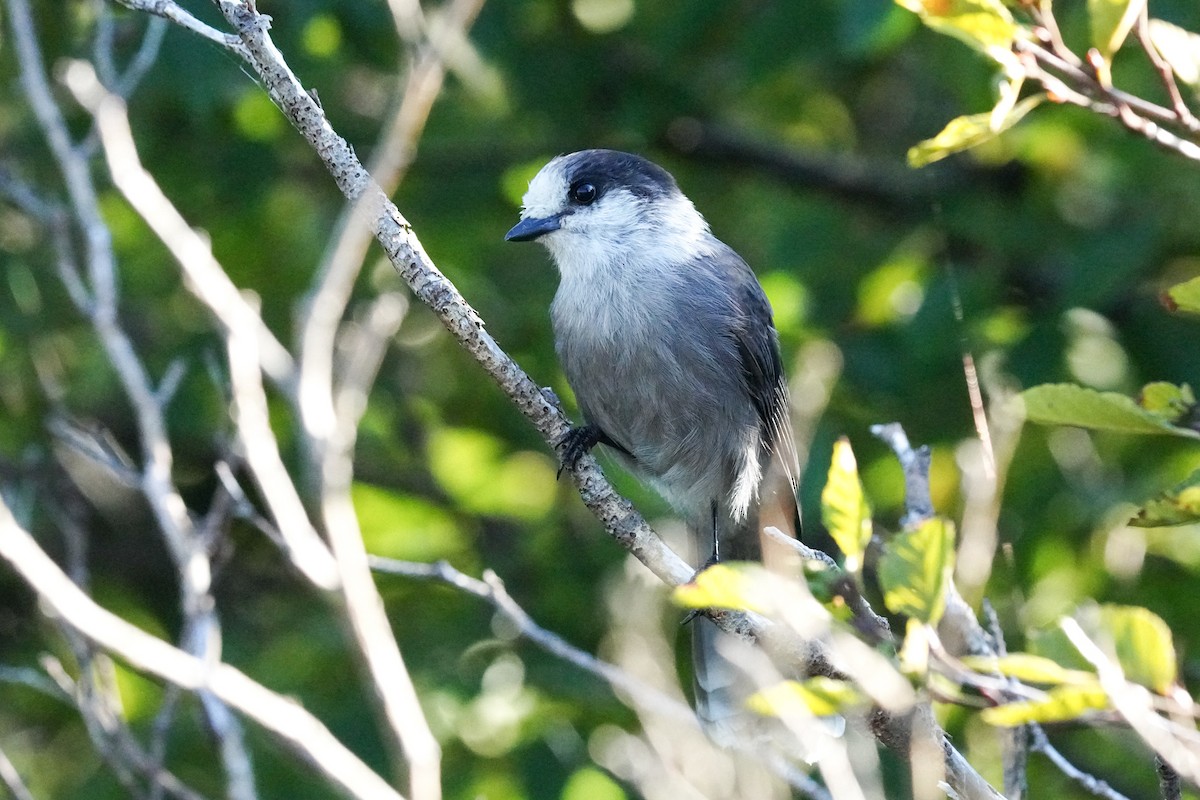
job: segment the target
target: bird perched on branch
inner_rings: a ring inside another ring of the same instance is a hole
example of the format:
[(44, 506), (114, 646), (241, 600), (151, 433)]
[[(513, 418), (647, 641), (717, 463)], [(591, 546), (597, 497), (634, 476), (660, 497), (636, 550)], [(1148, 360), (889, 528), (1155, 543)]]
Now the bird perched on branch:
[[(640, 156), (608, 150), (587, 150), (554, 158), (537, 173), (524, 197), (521, 221), (506, 234), (507, 241), (539, 241), (547, 247), (561, 275), (551, 311), (558, 356), (585, 419), (559, 444), (567, 467), (597, 444), (605, 444), (625, 466), (661, 493), (690, 528), (697, 553), (711, 553), (708, 561), (782, 559), (780, 547), (761, 533), (769, 525), (797, 537), (800, 521), (795, 497), (798, 463), (789, 421), (787, 391), (770, 304), (751, 270), (736, 252), (718, 239), (667, 171)], [(716, 729), (742, 714), (746, 683), (720, 651), (721, 633), (707, 618), (698, 618), (693, 636), (697, 713)]]

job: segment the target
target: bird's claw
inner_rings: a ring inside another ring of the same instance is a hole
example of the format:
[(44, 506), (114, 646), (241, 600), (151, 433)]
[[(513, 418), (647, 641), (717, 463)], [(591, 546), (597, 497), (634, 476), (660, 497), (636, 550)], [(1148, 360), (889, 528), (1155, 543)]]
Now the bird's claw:
[(586, 454), (599, 442), (600, 438), (596, 429), (588, 424), (570, 428), (554, 445), (560, 452), (560, 465), (555, 477), (560, 479), (564, 470), (574, 470), (579, 460)]

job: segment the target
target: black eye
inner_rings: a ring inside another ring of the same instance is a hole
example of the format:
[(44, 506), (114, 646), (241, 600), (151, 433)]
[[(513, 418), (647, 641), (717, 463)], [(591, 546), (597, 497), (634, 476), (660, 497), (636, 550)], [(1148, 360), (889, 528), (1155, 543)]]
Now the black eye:
[(572, 186), (569, 193), (571, 200), (581, 205), (589, 205), (594, 202), (598, 194), (596, 187), (592, 183), (586, 182), (581, 182)]

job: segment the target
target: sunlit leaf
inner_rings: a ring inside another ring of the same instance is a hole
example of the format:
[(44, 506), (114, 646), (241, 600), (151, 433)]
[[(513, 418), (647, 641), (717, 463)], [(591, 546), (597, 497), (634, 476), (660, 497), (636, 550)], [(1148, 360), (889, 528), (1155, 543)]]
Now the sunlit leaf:
[[(577, 770), (568, 778), (560, 796), (559, 800), (624, 800), (627, 796), (622, 787), (608, 775), (596, 768), (588, 766)], [(514, 793), (513, 797), (520, 796)]]
[(861, 568), (862, 557), (871, 538), (871, 512), (858, 474), (856, 461), (848, 439), (843, 437), (835, 443), (827, 480), (821, 499), (822, 519), (831, 536), (845, 557), (845, 568), (851, 572), (856, 572)]
[(950, 155), (970, 148), (992, 139), (1013, 126), (1043, 99), (1041, 95), (1029, 97), (1015, 104), (1010, 111), (999, 119), (994, 111), (958, 117), (952, 120), (933, 138), (923, 141), (909, 149), (907, 156), (910, 166), (921, 167)]
[(1194, 394), (1187, 384), (1176, 385), (1168, 382), (1153, 382), (1144, 386), (1140, 394), (1138, 402), (1141, 407), (1154, 414), (1173, 423), (1178, 422), (1195, 408), (1196, 400)]
[(1149, 33), (1152, 44), (1164, 60), (1168, 63), (1178, 79), (1189, 86), (1200, 86), (1200, 35), (1194, 33), (1168, 22), (1158, 19), (1150, 19), (1149, 24)]
[(1096, 679), (1093, 673), (1079, 670), (1067, 669), (1051, 659), (1026, 653), (1013, 653), (1002, 657), (986, 656), (967, 656), (962, 658), (963, 663), (975, 671), (986, 674), (997, 673), (1026, 683), (1052, 685), (1061, 684), (1092, 684)]
[(1171, 311), (1182, 311), (1194, 314), (1200, 314), (1200, 276), (1168, 288), (1165, 294), (1165, 301)]
[(1147, 528), (1187, 524), (1200, 521), (1200, 470), (1196, 470), (1182, 483), (1169, 490), (1161, 493), (1149, 501), (1134, 515), (1129, 524), (1134, 526)]
[(1088, 0), (1088, 9), (1092, 44), (1106, 60), (1119, 50), (1145, 4), (1147, 0)]
[(949, 521), (935, 516), (923, 522), (915, 529), (899, 533), (888, 542), (879, 563), (879, 575), (884, 594), (884, 602), (890, 610), (927, 624), (936, 624), (944, 610), (945, 590), (953, 565), (954, 525)]
[(932, 29), (959, 39), (972, 47), (995, 57), (1000, 57), (1010, 51), (1019, 29), (1008, 9), (998, 0), (896, 0), (899, 5), (919, 15), (923, 22)]
[(1108, 698), (1097, 682), (1087, 686), (1071, 685), (1058, 686), (1048, 690), (1046, 699), (1011, 702), (981, 711), (981, 718), (989, 724), (1006, 727), (1013, 727), (1033, 722), (1043, 723), (1058, 722), (1076, 719), (1091, 711), (1101, 710), (1109, 707)]
[(1021, 393), (1027, 418), (1031, 421), (1042, 424), (1069, 425), (1098, 430), (1106, 430), (1134, 434), (1170, 434), (1200, 439), (1200, 433), (1191, 429), (1175, 426), (1162, 414), (1144, 408), (1132, 399), (1122, 394), (1098, 391), (1071, 384), (1048, 384), (1030, 388)]
[(900, 649), (899, 656), (900, 668), (903, 673), (909, 676), (923, 676), (927, 673), (930, 651), (930, 628), (915, 618), (910, 618), (906, 624), (905, 636)]
[(1177, 673), (1176, 659), (1171, 631), (1162, 619), (1145, 608), (1104, 604), (1099, 610), (1099, 625), (1101, 630), (1111, 638), (1118, 661), (1127, 679), (1165, 694), (1176, 681)]
[(723, 562), (711, 566), (698, 573), (690, 583), (676, 587), (673, 593), (673, 600), (679, 605), (690, 608), (720, 608), (764, 612), (769, 608), (769, 581), (762, 580), (766, 575), (765, 570), (755, 564), (732, 562)]
[(423, 562), (455, 558), (469, 550), (469, 544), (460, 527), (451, 514), (423, 497), (399, 493), (382, 487), (357, 482), (352, 485), (352, 498), (365, 546), (375, 555)]
[(765, 716), (784, 717), (803, 712), (815, 716), (831, 716), (863, 702), (863, 696), (850, 682), (820, 676), (801, 681), (785, 681), (757, 692), (747, 700), (747, 706), (752, 710)]

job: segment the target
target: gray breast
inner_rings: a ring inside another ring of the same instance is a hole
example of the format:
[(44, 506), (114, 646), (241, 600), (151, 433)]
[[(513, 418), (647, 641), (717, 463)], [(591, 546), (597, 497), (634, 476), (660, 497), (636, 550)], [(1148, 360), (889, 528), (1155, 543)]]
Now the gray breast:
[(691, 519), (704, 518), (711, 502), (727, 494), (745, 458), (745, 443), (757, 434), (758, 420), (747, 395), (732, 329), (734, 311), (715, 286), (699, 284), (717, 276), (680, 270), (653, 286), (630, 281), (607, 282), (588, 291), (563, 283), (552, 309), (559, 358), (587, 421), (598, 426), (633, 455), (632, 468), (651, 482), (680, 513)]

